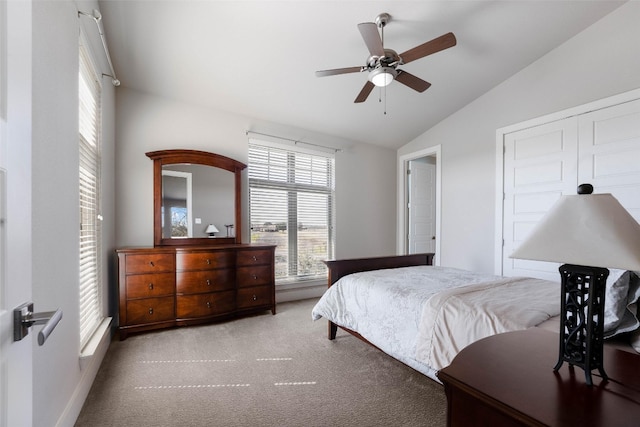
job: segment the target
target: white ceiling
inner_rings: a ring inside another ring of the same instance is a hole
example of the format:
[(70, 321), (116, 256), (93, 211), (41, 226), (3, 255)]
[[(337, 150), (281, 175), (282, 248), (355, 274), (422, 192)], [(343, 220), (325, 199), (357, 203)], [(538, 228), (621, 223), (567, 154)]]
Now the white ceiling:
[[(168, 98), (213, 108), (280, 125), (393, 148), (400, 147), (609, 13), (624, 2), (571, 0), (521, 1), (454, 0), (444, 1), (327, 1), (115, 0), (100, 0), (102, 21), (117, 76), (122, 86)], [(457, 35), (457, 46), (399, 67), (433, 84), (422, 94), (395, 82), (382, 91), (375, 88), (365, 103), (355, 105), (353, 101), (366, 81), (366, 72), (317, 78), (313, 71), (364, 65), (369, 54), (357, 28), (357, 23), (374, 21), (380, 12), (388, 12), (393, 18), (385, 29), (385, 46), (400, 53), (450, 31)]]

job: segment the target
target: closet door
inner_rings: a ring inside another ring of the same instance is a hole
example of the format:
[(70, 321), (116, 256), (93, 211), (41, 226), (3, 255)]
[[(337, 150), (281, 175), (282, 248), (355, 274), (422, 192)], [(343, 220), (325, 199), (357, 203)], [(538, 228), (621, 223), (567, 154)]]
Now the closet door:
[(640, 223), (640, 99), (584, 114), (579, 117), (579, 156), (578, 179), (579, 183), (591, 183), (594, 187), (594, 193), (611, 193), (631, 214)]
[(503, 225), (503, 275), (536, 277), (559, 281), (558, 264), (545, 262), (512, 259), (508, 257), (526, 237), (536, 224), (562, 194), (575, 194), (577, 178), (577, 145), (578, 125), (575, 117), (565, 119), (507, 134), (504, 140), (504, 182)]

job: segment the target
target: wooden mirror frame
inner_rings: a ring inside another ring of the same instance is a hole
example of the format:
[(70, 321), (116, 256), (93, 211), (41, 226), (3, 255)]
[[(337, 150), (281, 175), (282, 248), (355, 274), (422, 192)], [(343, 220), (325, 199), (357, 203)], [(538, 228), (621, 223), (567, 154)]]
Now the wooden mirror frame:
[[(241, 191), (242, 183), (241, 179), (242, 171), (248, 166), (240, 162), (218, 154), (195, 150), (181, 149), (155, 151), (146, 153), (147, 157), (153, 160), (154, 164), (153, 174), (154, 178), (154, 246), (191, 246), (198, 245), (203, 246), (241, 243), (242, 237), (242, 208)], [(172, 164), (189, 164), (206, 165), (226, 170), (235, 174), (235, 225), (235, 237), (202, 238), (183, 238), (179, 239), (163, 238), (162, 231), (162, 166)]]

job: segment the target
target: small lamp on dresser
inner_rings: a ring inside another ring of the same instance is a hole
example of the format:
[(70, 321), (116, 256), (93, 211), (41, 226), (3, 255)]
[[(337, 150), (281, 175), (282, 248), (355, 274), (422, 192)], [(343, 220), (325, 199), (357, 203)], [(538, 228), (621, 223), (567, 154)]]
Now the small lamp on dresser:
[(213, 238), (215, 234), (216, 233), (220, 231), (212, 224), (209, 224), (204, 232), (207, 233), (210, 238)]
[(558, 361), (553, 370), (558, 371), (565, 361), (584, 370), (587, 384), (592, 385), (591, 371), (597, 368), (603, 380), (608, 380), (603, 365), (604, 323), (604, 311), (606, 280), (609, 274), (608, 268), (640, 271), (640, 225), (611, 194), (592, 194), (593, 188), (589, 183), (578, 186), (578, 195), (563, 195), (512, 254), (511, 258), (565, 263), (559, 267), (561, 278), (560, 343)]

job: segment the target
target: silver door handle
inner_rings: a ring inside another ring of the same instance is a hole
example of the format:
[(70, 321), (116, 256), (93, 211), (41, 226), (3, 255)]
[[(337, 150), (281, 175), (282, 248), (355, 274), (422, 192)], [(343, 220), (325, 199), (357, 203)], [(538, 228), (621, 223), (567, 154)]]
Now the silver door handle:
[(33, 313), (33, 303), (29, 302), (21, 305), (13, 310), (14, 314), (14, 341), (19, 341), (28, 335), (28, 329), (34, 325), (45, 325), (38, 335), (38, 343), (41, 347), (60, 321), (62, 317), (62, 311), (58, 309), (56, 311)]

